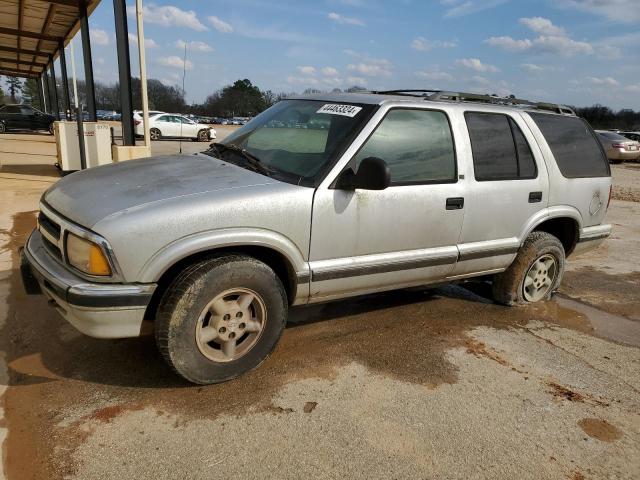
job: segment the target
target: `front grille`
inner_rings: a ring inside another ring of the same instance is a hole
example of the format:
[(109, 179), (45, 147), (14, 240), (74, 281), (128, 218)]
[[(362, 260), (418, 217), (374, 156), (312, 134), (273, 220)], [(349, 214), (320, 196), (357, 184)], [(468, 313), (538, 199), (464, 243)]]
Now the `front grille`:
[(59, 240), (61, 232), (61, 226), (50, 219), (41, 211), (38, 216), (38, 222), (41, 228), (42, 228), (51, 236), (57, 240)]
[(62, 261), (62, 254), (60, 248), (56, 245), (51, 242), (47, 237), (43, 235), (42, 238), (43, 243), (47, 251), (53, 256), (59, 260)]

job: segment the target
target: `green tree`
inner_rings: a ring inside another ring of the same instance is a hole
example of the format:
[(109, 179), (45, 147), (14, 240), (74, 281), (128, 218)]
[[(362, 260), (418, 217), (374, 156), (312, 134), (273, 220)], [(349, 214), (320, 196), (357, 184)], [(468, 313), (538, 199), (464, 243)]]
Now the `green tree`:
[(207, 110), (211, 111), (214, 115), (233, 116), (254, 116), (266, 109), (270, 99), (265, 97), (258, 87), (254, 85), (247, 79), (238, 80), (232, 85), (224, 87), (221, 91), (209, 96), (205, 102), (205, 106), (209, 107)]
[(18, 95), (22, 92), (23, 87), (22, 82), (19, 78), (15, 77), (8, 77), (6, 81), (9, 90), (10, 98), (11, 103), (17, 103), (18, 99)]
[(35, 79), (31, 78), (26, 80), (23, 86), (22, 93), (22, 100), (26, 103), (28, 103), (35, 107), (39, 109), (43, 108), (40, 89), (38, 83)]

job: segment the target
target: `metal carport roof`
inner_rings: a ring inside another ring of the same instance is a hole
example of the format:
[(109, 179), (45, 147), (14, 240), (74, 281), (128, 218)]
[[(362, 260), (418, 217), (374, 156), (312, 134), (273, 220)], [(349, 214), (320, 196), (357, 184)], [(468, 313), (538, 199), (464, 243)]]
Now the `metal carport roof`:
[(59, 55), (60, 48), (67, 44), (80, 28), (80, 20), (83, 14), (90, 15), (100, 2), (100, 0), (0, 0), (0, 75), (34, 78), (41, 76), (49, 63)]

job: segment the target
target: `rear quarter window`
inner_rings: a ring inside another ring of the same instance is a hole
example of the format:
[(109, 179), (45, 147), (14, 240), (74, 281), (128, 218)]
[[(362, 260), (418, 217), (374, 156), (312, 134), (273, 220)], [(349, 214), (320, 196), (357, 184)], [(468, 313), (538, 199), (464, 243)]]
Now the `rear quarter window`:
[(610, 171), (608, 161), (593, 131), (582, 118), (539, 113), (528, 113), (543, 134), (553, 154), (557, 164), (563, 176), (567, 178), (602, 177), (610, 177)]

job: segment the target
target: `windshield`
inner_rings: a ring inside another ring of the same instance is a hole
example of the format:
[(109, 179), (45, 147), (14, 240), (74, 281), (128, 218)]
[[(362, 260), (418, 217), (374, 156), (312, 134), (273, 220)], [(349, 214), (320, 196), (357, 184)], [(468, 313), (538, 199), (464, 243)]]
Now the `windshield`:
[[(224, 156), (224, 160), (235, 158), (243, 166), (241, 151), (243, 150), (260, 163), (273, 175), (284, 181), (309, 186), (316, 185), (333, 165), (338, 156), (367, 121), (375, 106), (369, 105), (338, 103), (310, 100), (284, 100), (273, 106), (224, 139), (221, 143), (223, 147), (214, 147), (205, 153), (217, 156)], [(230, 149), (223, 146), (236, 147)]]

